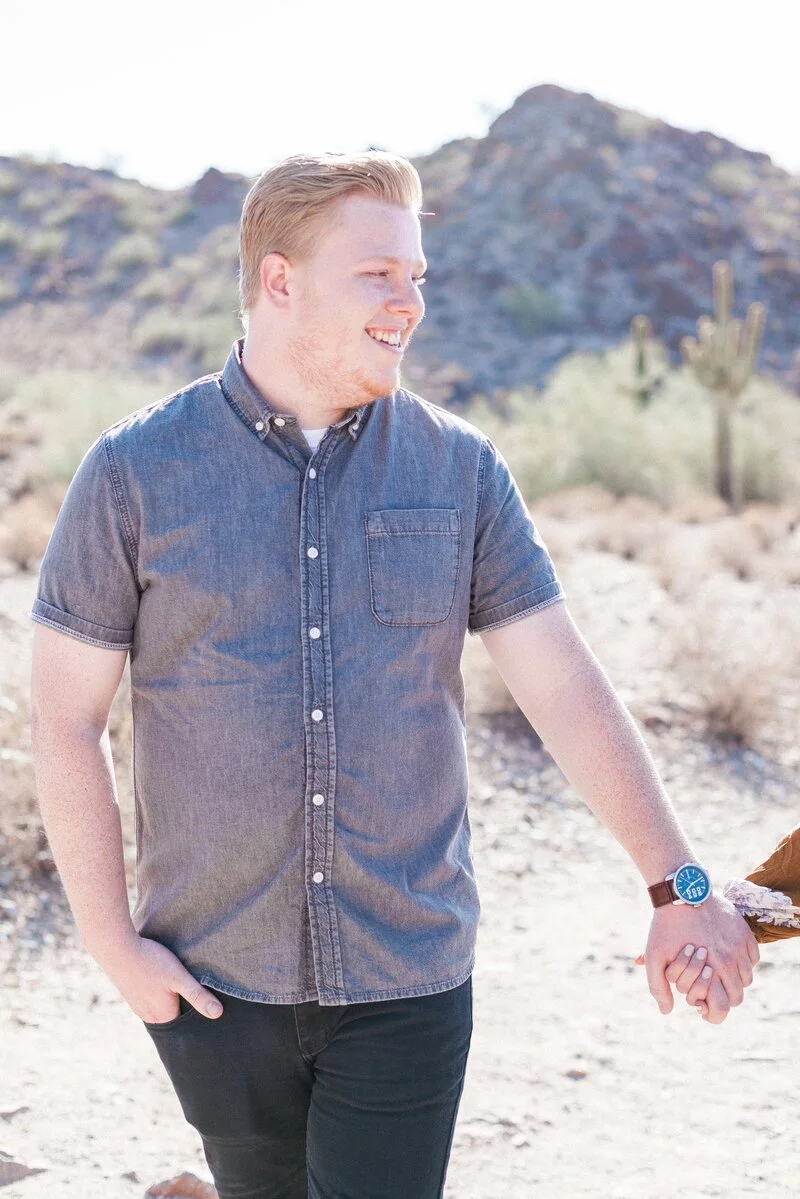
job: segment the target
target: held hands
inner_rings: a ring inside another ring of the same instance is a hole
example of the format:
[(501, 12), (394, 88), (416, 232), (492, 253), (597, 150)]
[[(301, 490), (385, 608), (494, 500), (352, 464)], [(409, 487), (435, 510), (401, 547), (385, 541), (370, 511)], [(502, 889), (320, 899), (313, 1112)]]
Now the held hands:
[(210, 1018), (222, 1016), (223, 1008), (216, 996), (197, 981), (170, 950), (159, 942), (136, 935), (111, 963), (105, 962), (101, 964), (135, 1014), (146, 1023), (168, 1023), (180, 1014), (179, 995), (201, 1014)]
[(726, 1018), (731, 1007), (741, 1005), (744, 989), (753, 981), (753, 968), (759, 959), (758, 945), (747, 924), (726, 899), (713, 895), (696, 909), (686, 905), (665, 905), (655, 910), (645, 954), (636, 961), (646, 966), (649, 988), (663, 1014), (668, 1014), (673, 1008), (672, 984), (708, 1023), (719, 1024)]

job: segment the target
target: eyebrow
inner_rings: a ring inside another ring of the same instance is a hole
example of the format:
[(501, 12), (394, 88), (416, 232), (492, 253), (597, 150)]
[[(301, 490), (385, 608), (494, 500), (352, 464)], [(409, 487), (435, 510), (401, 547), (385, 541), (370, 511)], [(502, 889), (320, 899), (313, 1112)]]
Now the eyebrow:
[[(382, 262), (400, 266), (405, 265), (405, 260), (395, 256), (377, 254), (366, 257), (360, 261), (359, 265), (369, 262)], [(424, 274), (428, 269), (428, 265), (426, 260), (417, 260), (415, 264)]]

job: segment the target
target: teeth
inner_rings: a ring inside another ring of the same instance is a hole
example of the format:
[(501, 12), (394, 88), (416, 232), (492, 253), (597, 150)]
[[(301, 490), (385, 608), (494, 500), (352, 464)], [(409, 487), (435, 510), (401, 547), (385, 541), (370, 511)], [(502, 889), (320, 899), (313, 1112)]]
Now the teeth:
[(367, 330), (368, 334), (374, 339), (393, 346), (399, 347), (401, 343), (401, 339), (399, 331), (391, 331)]

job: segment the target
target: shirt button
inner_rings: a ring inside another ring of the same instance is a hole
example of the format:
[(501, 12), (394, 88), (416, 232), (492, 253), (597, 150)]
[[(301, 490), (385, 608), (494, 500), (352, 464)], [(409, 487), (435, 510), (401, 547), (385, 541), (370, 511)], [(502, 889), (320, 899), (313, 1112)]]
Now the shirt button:
[(318, 871), (313, 874), (312, 878), (315, 883), (320, 883), (324, 881), (324, 876), (322, 872)]
[(274, 420), (274, 424), (279, 427), (283, 427), (286, 423), (284, 418), (280, 417), (276, 417)]
[(317, 477), (317, 473), (316, 469), (312, 468), (311, 468), (308, 473), (309, 474), (309, 478), (314, 479)]
[(311, 713), (312, 721), (319, 722), (323, 720), (323, 714), (322, 710), (318, 709), (314, 709)]
[(318, 549), (312, 546), (308, 548), (307, 552), (307, 556), (312, 559), (316, 559), (318, 556)]
[(321, 794), (316, 794), (312, 796), (312, 803), (316, 806), (320, 806), (324, 804), (324, 796)]
[(261, 430), (262, 432), (264, 428), (264, 424), (262, 421), (258, 421), (255, 425), (255, 429), (260, 432)]
[(316, 627), (312, 627), (309, 631), (309, 635), (311, 639), (315, 640), (320, 638), (321, 634), (320, 629)]

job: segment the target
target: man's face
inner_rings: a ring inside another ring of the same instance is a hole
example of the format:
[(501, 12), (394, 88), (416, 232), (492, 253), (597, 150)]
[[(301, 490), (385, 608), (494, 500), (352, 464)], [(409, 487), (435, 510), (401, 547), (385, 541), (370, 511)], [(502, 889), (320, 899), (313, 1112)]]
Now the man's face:
[(419, 286), (426, 266), (421, 244), (420, 220), (412, 209), (396, 206), (356, 193), (337, 202), (328, 213), (311, 256), (293, 265), (289, 288), (292, 303), (288, 351), (294, 367), (304, 383), (334, 409), (359, 406), (391, 393), (399, 385), (399, 367), (406, 347), (425, 310)]

